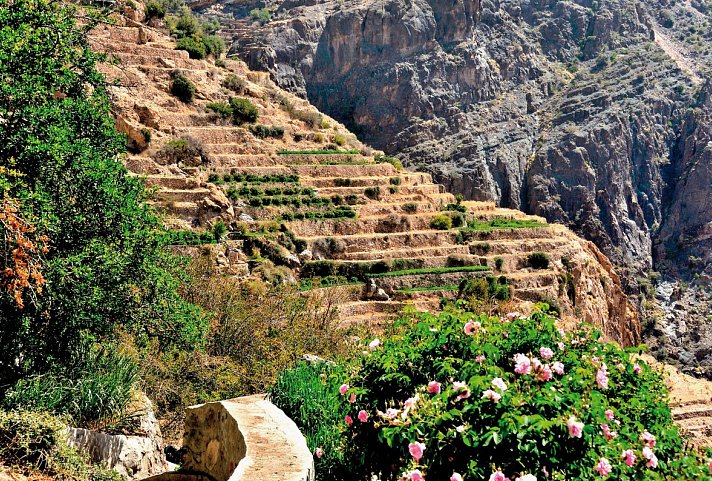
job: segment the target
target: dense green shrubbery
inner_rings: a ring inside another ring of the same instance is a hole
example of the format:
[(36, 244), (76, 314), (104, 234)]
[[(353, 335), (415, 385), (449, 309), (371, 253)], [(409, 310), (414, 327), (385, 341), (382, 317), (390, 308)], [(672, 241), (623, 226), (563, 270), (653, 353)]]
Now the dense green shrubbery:
[[(178, 9), (179, 13), (178, 17), (170, 16), (165, 20), (170, 32), (177, 40), (176, 49), (188, 51), (190, 58), (197, 59), (202, 59), (211, 54), (215, 59), (219, 59), (226, 47), (224, 42), (220, 37), (212, 35), (219, 28), (219, 24), (214, 21), (210, 21), (203, 23), (193, 15), (188, 7), (183, 6)], [(163, 16), (165, 16), (166, 7), (162, 3), (151, 2), (151, 13), (156, 13), (155, 16), (159, 16), (161, 12), (160, 7), (163, 7)], [(149, 7), (147, 4), (146, 11), (148, 20)]]
[(183, 73), (179, 71), (174, 71), (171, 76), (172, 78), (170, 89), (170, 93), (178, 98), (185, 103), (192, 103), (196, 90), (195, 84)]
[[(119, 330), (166, 348), (192, 349), (203, 344), (208, 326), (207, 317), (177, 294), (182, 264), (162, 249), (160, 221), (148, 204), (149, 193), (140, 179), (129, 174), (118, 158), (125, 150), (125, 137), (116, 132), (104, 80), (94, 66), (101, 57), (91, 52), (86, 34), (102, 19), (91, 20), (97, 10), (82, 11), (82, 26), (75, 24), (78, 13), (72, 3), (43, 0), (20, 0), (0, 3), (0, 158), (0, 204), (4, 219), (17, 216), (17, 225), (0, 221), (3, 239), (0, 266), (5, 275), (16, 271), (18, 284), (3, 284), (0, 297), (0, 397), (7, 404), (58, 410), (83, 422), (118, 413), (134, 380), (129, 370), (120, 370), (121, 356), (112, 357), (112, 363), (86, 361), (96, 344), (109, 345)], [(31, 283), (21, 281), (27, 258), (30, 264)], [(16, 258), (20, 246), (29, 257)]]
[(252, 132), (255, 137), (262, 139), (269, 137), (276, 138), (282, 138), (284, 134), (284, 128), (277, 126), (268, 126), (259, 124), (250, 127), (250, 131)]
[(452, 218), (447, 215), (440, 214), (435, 216), (431, 219), (430, 226), (432, 229), (443, 230), (448, 230), (452, 228)]
[(550, 260), (547, 254), (542, 252), (535, 252), (527, 255), (527, 265), (535, 269), (547, 269), (549, 265)]
[(230, 106), (233, 112), (233, 119), (236, 124), (248, 123), (252, 123), (256, 122), (259, 116), (257, 107), (250, 100), (243, 98), (230, 98)]
[[(311, 449), (320, 449), (316, 472), (322, 479), (370, 479), (372, 474), (381, 480), (412, 479), (448, 480), (456, 473), (469, 480), (500, 479), (613, 480), (711, 479), (709, 470), (696, 455), (685, 451), (678, 430), (673, 424), (663, 377), (625, 349), (599, 342), (600, 333), (584, 326), (565, 336), (551, 317), (537, 310), (529, 319), (512, 313), (500, 319), (454, 310), (439, 315), (409, 314), (381, 341), (374, 341), (352, 367), (324, 380), (316, 373), (289, 373), (274, 387), (273, 400), (287, 408), (305, 432)], [(334, 393), (341, 392), (342, 405), (333, 405)], [(293, 405), (309, 406), (307, 418)], [(320, 417), (310, 416), (322, 408), (326, 414)], [(314, 396), (299, 387), (312, 386)], [(329, 445), (318, 444), (316, 433)], [(327, 472), (319, 475), (323, 459)]]
[(247, 86), (247, 82), (245, 79), (238, 77), (234, 74), (229, 74), (222, 80), (221, 85), (225, 88), (234, 92), (238, 94), (243, 94)]
[(176, 50), (184, 50), (188, 52), (191, 59), (202, 59), (206, 57), (207, 51), (205, 44), (202, 42), (197, 40), (192, 36), (188, 37), (184, 37), (177, 40), (176, 45)]

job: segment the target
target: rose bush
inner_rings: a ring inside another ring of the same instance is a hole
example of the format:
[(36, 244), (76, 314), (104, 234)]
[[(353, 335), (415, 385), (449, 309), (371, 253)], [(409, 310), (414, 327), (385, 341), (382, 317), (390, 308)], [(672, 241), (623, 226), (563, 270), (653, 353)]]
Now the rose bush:
[(514, 315), (496, 318), (453, 310), (438, 315), (410, 313), (395, 325), (389, 335), (382, 337), (375, 350), (366, 348), (354, 365), (345, 370), (342, 378), (333, 380), (332, 390), (341, 399), (343, 411), (352, 422), (341, 421), (331, 428), (341, 433), (343, 456), (354, 479), (378, 479), (475, 480), (617, 480), (712, 479), (702, 456), (685, 450), (684, 443), (672, 421), (666, 390), (661, 374), (635, 357), (636, 351), (600, 341), (600, 333), (584, 325), (569, 334), (557, 329), (556, 320), (540, 309), (529, 317)]

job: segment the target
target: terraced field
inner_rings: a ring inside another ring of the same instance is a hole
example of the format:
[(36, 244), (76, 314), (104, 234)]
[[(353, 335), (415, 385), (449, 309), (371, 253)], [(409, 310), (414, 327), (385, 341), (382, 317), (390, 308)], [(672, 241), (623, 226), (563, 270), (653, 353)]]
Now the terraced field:
[[(130, 170), (156, 188), (155, 202), (165, 211), (171, 228), (206, 230), (221, 220), (227, 227), (227, 241), (218, 245), (218, 262), (230, 272), (249, 273), (266, 260), (289, 269), (294, 277), (309, 285), (312, 277), (341, 276), (348, 285), (324, 289), (341, 289), (344, 301), (339, 307), (343, 322), (381, 325), (408, 304), (436, 309), (442, 297), (454, 297), (462, 280), (493, 276), (509, 288), (513, 308), (523, 309), (542, 299), (559, 305), (564, 316), (576, 314), (602, 327), (609, 336), (629, 345), (639, 337), (638, 319), (623, 296), (618, 278), (608, 261), (595, 247), (559, 225), (547, 225), (544, 219), (484, 202), (459, 202), (428, 174), (403, 171), (395, 160), (382, 156), (360, 143), (353, 134), (303, 101), (275, 87), (264, 73), (251, 72), (241, 63), (227, 59), (219, 68), (213, 61), (189, 59), (187, 52), (175, 50), (170, 38), (142, 24), (127, 21), (120, 25), (101, 25), (92, 35), (93, 48), (110, 53), (119, 63), (102, 67), (107, 75), (121, 82), (113, 91), (118, 125), (133, 143), (133, 153), (124, 160)], [(258, 124), (279, 128), (282, 135), (258, 136), (253, 125), (233, 125), (206, 108), (209, 102), (226, 101), (235, 96), (249, 99), (259, 110)], [(169, 93), (175, 72), (181, 72), (197, 86), (193, 103), (184, 103)], [(176, 160), (165, 152), (179, 140), (197, 148)], [(228, 76), (238, 77), (243, 85), (239, 93), (221, 86)]]

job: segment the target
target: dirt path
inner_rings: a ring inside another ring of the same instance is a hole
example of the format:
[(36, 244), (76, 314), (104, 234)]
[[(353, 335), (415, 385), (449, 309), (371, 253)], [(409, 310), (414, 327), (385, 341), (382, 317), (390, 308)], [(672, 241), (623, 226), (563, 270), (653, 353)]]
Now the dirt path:
[(686, 54), (685, 49), (659, 29), (654, 27), (655, 40), (656, 44), (667, 54), (690, 79), (696, 85), (702, 83), (702, 79), (697, 73), (697, 65)]

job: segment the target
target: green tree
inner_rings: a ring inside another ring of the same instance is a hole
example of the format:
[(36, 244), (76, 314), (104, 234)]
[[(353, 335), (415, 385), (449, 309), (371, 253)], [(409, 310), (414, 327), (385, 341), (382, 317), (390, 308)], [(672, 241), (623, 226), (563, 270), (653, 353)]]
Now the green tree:
[[(95, 67), (100, 56), (90, 51), (86, 34), (96, 23), (91, 20), (76, 24), (77, 7), (48, 0), (18, 0), (0, 3), (0, 190), (1, 196), (17, 198), (23, 214), (35, 226), (37, 235), (48, 237), (47, 250), (40, 265), (45, 282), (42, 294), (29, 297), (20, 303), (4, 289), (0, 294), (0, 386), (34, 373), (42, 373), (58, 366), (70, 366), (93, 341), (110, 339), (117, 327), (129, 331), (141, 339), (158, 338), (162, 344), (192, 347), (201, 344), (208, 321), (198, 309), (182, 300), (177, 293), (180, 271), (179, 262), (162, 249), (159, 220), (147, 203), (148, 193), (141, 181), (130, 176), (118, 157), (125, 149), (125, 138), (116, 132), (110, 110), (106, 83)], [(0, 244), (6, 258), (11, 245)]]

